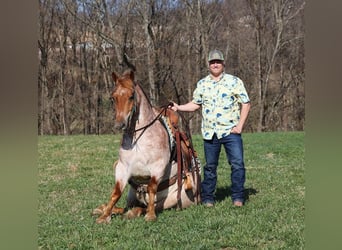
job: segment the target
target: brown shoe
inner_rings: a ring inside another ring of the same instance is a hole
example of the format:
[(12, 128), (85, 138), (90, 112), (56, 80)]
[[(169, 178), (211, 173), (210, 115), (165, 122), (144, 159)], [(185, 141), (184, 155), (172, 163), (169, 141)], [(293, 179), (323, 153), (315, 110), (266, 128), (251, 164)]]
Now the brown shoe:
[(237, 207), (242, 207), (243, 206), (243, 202), (239, 201), (235, 201), (234, 200), (233, 205)]

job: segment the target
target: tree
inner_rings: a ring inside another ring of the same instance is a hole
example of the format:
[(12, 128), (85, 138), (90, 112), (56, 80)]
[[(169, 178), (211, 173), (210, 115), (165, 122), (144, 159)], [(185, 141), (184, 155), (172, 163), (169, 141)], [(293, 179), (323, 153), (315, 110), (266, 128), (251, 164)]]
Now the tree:
[(38, 123), (39, 133), (42, 135), (46, 133), (50, 134), (52, 132), (50, 120), (51, 106), (48, 96), (49, 95), (48, 78), (49, 51), (51, 47), (52, 37), (53, 27), (54, 29), (55, 11), (54, 6), (55, 2), (47, 0), (43, 1), (39, 1), (39, 36), (38, 43), (40, 60), (38, 75), (38, 80), (39, 100), (39, 118)]
[[(121, 72), (130, 67), (135, 72), (136, 79), (142, 86), (155, 106), (166, 105), (171, 100), (182, 103), (190, 101), (197, 81), (207, 74), (207, 55), (210, 49), (217, 48), (223, 50), (226, 60), (226, 71), (242, 78), (250, 95), (252, 107), (245, 131), (299, 130), (304, 128), (304, 76), (303, 16), (304, 0), (237, 0), (217, 1), (195, 0), (178, 0), (174, 1), (160, 0), (39, 0), (39, 72), (38, 76), (39, 106), (38, 128), (39, 134), (73, 134), (78, 133), (91, 134), (111, 133), (113, 111), (109, 99), (112, 88), (111, 71)], [(199, 112), (194, 114), (184, 113), (193, 133), (199, 133), (201, 117)]]
[(289, 0), (274, 0), (270, 1), (252, 0), (248, 0), (249, 6), (252, 14), (255, 20), (255, 35), (257, 58), (256, 70), (257, 74), (256, 81), (258, 85), (258, 94), (257, 105), (259, 112), (259, 116), (257, 124), (257, 131), (261, 132), (267, 128), (269, 120), (267, 117), (267, 113), (268, 109), (273, 108), (268, 99), (269, 95), (269, 90), (270, 78), (279, 59), (278, 55), (283, 46), (288, 43), (288, 42), (284, 36), (284, 30), (289, 21), (295, 17), (304, 8), (304, 3), (298, 8), (293, 8), (295, 1)]

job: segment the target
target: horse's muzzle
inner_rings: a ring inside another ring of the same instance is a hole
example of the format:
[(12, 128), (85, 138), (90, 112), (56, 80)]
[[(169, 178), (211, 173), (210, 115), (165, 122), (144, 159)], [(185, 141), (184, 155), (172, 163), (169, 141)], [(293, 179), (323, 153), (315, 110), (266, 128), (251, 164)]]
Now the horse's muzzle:
[(115, 122), (114, 127), (115, 130), (121, 130), (126, 128), (126, 124), (123, 122)]

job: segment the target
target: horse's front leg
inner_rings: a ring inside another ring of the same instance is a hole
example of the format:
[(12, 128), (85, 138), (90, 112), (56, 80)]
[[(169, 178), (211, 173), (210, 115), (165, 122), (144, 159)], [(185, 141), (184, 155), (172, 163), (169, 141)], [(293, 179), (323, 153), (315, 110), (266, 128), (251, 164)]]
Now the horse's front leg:
[(156, 178), (154, 177), (152, 177), (147, 187), (147, 191), (149, 195), (149, 199), (147, 207), (147, 212), (145, 216), (145, 220), (148, 221), (154, 221), (157, 219), (155, 211), (155, 207), (154, 202), (155, 204), (155, 198), (157, 191), (158, 184)]
[(98, 210), (102, 210), (100, 217), (96, 219), (96, 223), (109, 223), (111, 219), (111, 215), (114, 213), (115, 214), (123, 214), (124, 210), (125, 209), (121, 208), (115, 207), (115, 205), (120, 198), (121, 197), (123, 188), (122, 187), (120, 181), (117, 181), (112, 192), (110, 199), (107, 205), (103, 205), (93, 211), (93, 214), (99, 214)]

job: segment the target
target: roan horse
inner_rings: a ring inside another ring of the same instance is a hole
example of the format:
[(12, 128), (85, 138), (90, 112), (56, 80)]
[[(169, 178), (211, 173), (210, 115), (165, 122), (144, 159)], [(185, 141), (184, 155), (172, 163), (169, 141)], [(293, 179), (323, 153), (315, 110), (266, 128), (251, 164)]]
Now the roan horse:
[[(92, 214), (100, 216), (96, 219), (97, 223), (109, 223), (113, 214), (121, 214), (126, 218), (134, 218), (144, 214), (146, 222), (156, 220), (156, 212), (170, 208), (185, 208), (191, 205), (200, 203), (200, 168), (198, 158), (192, 146), (190, 136), (179, 130), (179, 115), (167, 107), (160, 109), (153, 107), (140, 86), (134, 80), (134, 73), (126, 70), (123, 75), (111, 74), (115, 84), (112, 94), (115, 110), (115, 120), (116, 128), (124, 129), (119, 152), (119, 158), (114, 165), (115, 179), (115, 184), (108, 203), (104, 204), (93, 210)], [(125, 209), (116, 206), (127, 184), (130, 185)]]

